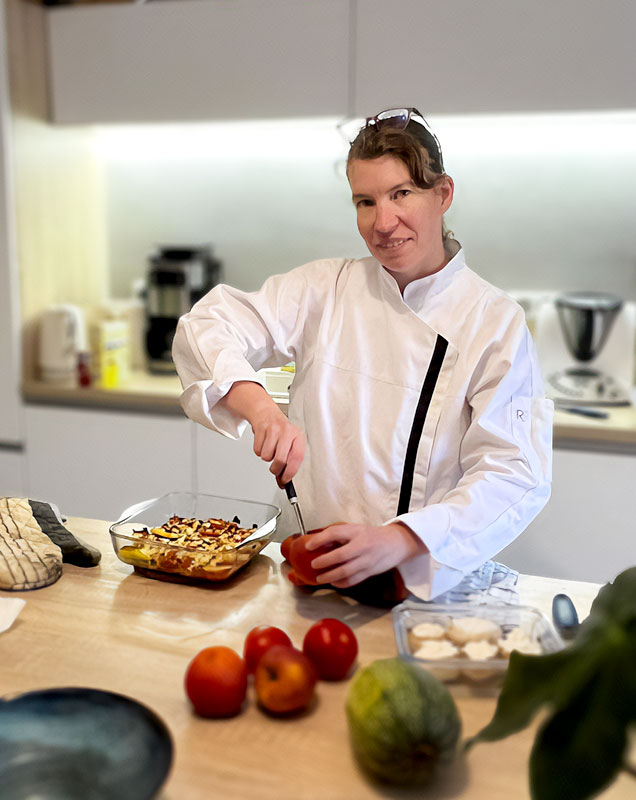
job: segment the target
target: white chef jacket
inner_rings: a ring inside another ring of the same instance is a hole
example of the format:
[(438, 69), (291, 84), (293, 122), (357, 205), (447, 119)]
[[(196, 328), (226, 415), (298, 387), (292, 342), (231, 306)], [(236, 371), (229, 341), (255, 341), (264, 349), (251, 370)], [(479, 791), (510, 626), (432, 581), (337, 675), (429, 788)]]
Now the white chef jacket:
[(247, 424), (216, 404), (237, 380), (258, 381), (256, 370), (295, 361), (296, 373), (290, 390), (289, 419), (307, 434), (306, 456), (294, 480), (308, 530), (341, 521), (378, 525), (401, 520), (425, 543), (429, 551), (399, 566), (408, 590), (425, 600), (446, 592), (517, 537), (545, 505), (550, 495), (553, 402), (546, 399), (535, 350), (520, 305), (477, 275), (467, 265), (461, 248), (442, 270), (407, 284), (402, 297), (396, 281), (375, 258), (318, 260), (266, 280), (260, 291), (247, 293), (222, 284), (213, 289), (179, 320), (172, 353), (184, 390), (180, 401), (188, 417), (229, 437), (239, 437)]

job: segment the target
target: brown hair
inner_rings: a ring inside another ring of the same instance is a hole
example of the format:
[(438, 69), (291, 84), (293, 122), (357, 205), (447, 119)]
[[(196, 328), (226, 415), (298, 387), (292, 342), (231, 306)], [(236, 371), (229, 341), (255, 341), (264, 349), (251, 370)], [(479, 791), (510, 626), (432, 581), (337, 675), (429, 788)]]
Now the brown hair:
[(437, 171), (435, 162), (425, 145), (409, 129), (401, 130), (386, 127), (379, 130), (372, 126), (367, 126), (361, 130), (351, 145), (347, 160), (347, 169), (352, 160), (369, 160), (388, 155), (395, 157), (405, 164), (415, 185), (423, 189), (432, 188), (439, 178), (446, 173)]

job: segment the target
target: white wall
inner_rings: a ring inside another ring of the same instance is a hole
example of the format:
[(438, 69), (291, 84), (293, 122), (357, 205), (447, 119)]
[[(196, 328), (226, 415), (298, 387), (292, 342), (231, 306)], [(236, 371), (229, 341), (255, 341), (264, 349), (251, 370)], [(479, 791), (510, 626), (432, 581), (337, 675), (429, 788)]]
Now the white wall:
[[(108, 187), (109, 245), (113, 295), (127, 296), (132, 280), (145, 274), (147, 256), (156, 244), (212, 242), (226, 269), (226, 281), (245, 289), (256, 289), (266, 276), (319, 257), (363, 255), (367, 253), (355, 227), (355, 217), (342, 167), (347, 147), (333, 120), (203, 125), (114, 127), (99, 129), (99, 146)], [(469, 262), (482, 276), (507, 290), (604, 289), (636, 300), (636, 113), (528, 116), (441, 117), (430, 120), (441, 140), (448, 172), (455, 178), (456, 194), (447, 222), (467, 250)]]

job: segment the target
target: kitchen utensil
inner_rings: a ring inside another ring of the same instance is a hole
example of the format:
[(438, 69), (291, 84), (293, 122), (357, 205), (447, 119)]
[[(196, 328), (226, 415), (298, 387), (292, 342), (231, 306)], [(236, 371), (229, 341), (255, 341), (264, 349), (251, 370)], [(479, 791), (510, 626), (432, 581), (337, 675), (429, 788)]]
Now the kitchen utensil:
[(210, 245), (200, 246), (163, 246), (150, 256), (146, 293), (146, 332), (145, 339), (149, 371), (158, 373), (175, 372), (171, 354), (171, 346), (179, 317), (186, 313), (206, 292), (219, 282), (222, 270), (221, 262), (214, 258)]
[[(112, 544), (119, 559), (147, 577), (167, 579), (171, 577), (179, 581), (203, 580), (216, 582), (226, 580), (247, 564), (271, 541), (281, 509), (276, 506), (248, 500), (185, 492), (172, 492), (158, 498), (142, 501), (122, 512), (119, 519), (109, 527)], [(230, 550), (216, 551), (175, 545), (168, 542), (144, 541), (133, 533), (144, 528), (160, 527), (173, 516), (198, 520), (219, 519), (228, 521), (239, 520), (238, 525), (256, 529), (242, 543)]]
[(24, 800), (34, 797), (51, 800), (148, 800), (156, 796), (170, 769), (173, 755), (173, 745), (169, 731), (164, 723), (153, 711), (129, 697), (96, 689), (69, 687), (33, 691), (0, 701), (0, 783), (3, 800)]
[(39, 322), (38, 361), (41, 380), (71, 387), (78, 386), (78, 354), (88, 352), (88, 341), (85, 316), (78, 306), (67, 304), (60, 304), (49, 308), (43, 312)]
[(585, 416), (590, 418), (605, 419), (609, 418), (609, 413), (595, 409), (584, 407), (570, 406), (559, 404), (558, 409), (563, 412)]
[(305, 536), (306, 530), (302, 516), (301, 509), (292, 480), (290, 482), (286, 484), (285, 489), (289, 500), (295, 512), (299, 527), (300, 533)]
[(597, 292), (569, 292), (542, 304), (536, 315), (535, 338), (540, 361), (546, 380), (546, 392), (557, 404), (574, 405), (608, 405), (615, 406), (631, 404), (634, 379), (634, 345), (636, 334), (636, 304), (607, 293)]
[(559, 593), (553, 598), (552, 609), (552, 614), (554, 622), (563, 639), (572, 639), (575, 637), (579, 627), (579, 619), (574, 605), (570, 597), (563, 593)]
[(442, 626), (446, 632), (454, 621), (472, 617), (493, 622), (500, 627), (503, 641), (515, 631), (525, 634), (524, 641), (543, 654), (563, 649), (563, 642), (548, 618), (535, 608), (528, 606), (480, 603), (435, 604), (408, 600), (392, 609), (393, 625), (399, 655), (406, 660), (419, 665), (430, 671), (444, 682), (462, 683), (482, 687), (501, 686), (509, 662), (499, 649), (492, 658), (474, 658), (467, 656), (459, 645), (453, 655), (437, 659), (418, 657), (416, 654), (423, 640), (412, 632), (420, 623), (432, 623)]

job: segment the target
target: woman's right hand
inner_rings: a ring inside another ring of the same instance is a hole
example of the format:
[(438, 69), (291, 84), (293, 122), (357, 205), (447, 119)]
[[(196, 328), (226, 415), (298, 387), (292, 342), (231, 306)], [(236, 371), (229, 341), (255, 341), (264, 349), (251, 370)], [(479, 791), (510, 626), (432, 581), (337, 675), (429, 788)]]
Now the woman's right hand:
[(278, 485), (282, 488), (296, 475), (304, 457), (306, 441), (304, 432), (291, 423), (261, 385), (250, 381), (240, 381), (235, 383), (225, 397), (220, 401), (229, 410), (247, 419), (252, 428), (254, 436), (254, 453), (270, 465), (269, 470), (276, 478)]
[(271, 463), (269, 469), (276, 478), (279, 487), (283, 488), (296, 475), (304, 457), (306, 440), (303, 431), (291, 423), (272, 400), (272, 407), (258, 412), (250, 422), (254, 433), (254, 452), (263, 460)]

